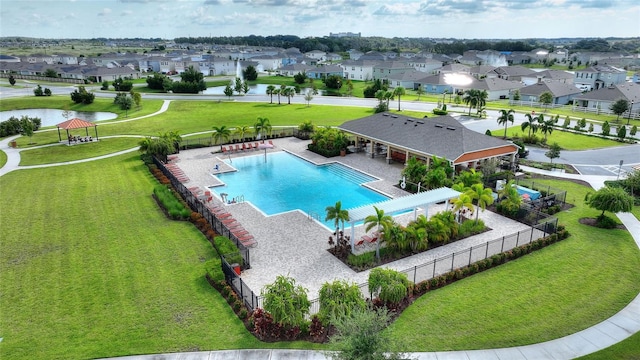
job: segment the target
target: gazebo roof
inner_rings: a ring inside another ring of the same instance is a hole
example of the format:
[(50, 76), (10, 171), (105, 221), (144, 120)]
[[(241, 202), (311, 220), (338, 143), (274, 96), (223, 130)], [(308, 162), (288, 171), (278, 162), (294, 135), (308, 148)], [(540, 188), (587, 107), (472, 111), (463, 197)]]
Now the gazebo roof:
[(93, 127), (98, 125), (78, 118), (74, 118), (61, 123), (55, 125), (59, 128), (66, 129), (66, 130), (73, 129)]
[(436, 203), (460, 196), (460, 192), (446, 187), (442, 187), (427, 191), (375, 203), (350, 209), (348, 209), (350, 219), (349, 222), (354, 223), (365, 219), (367, 216), (375, 214), (374, 206), (382, 210), (387, 214), (413, 209), (420, 206)]

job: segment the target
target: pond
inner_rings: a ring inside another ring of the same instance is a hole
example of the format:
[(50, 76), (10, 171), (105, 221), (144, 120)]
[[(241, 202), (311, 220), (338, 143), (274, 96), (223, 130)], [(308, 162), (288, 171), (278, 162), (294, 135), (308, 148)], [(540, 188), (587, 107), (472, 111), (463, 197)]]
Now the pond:
[[(54, 126), (67, 120), (63, 115), (64, 110), (54, 109), (26, 109), (22, 110), (18, 110), (4, 111), (0, 112), (0, 121), (6, 121), (12, 116), (20, 119), (22, 116), (35, 117), (42, 119), (42, 127)], [(79, 118), (91, 122), (109, 120), (117, 118), (118, 114), (107, 112), (92, 112), (70, 111), (68, 119)]]
[[(266, 95), (267, 88), (270, 84), (257, 84), (255, 85), (250, 85), (248, 95)], [(202, 94), (209, 95), (224, 95), (225, 86), (218, 86), (216, 87), (211, 87), (202, 92)], [(279, 85), (273, 85), (277, 88), (279, 88)], [(234, 95), (238, 95), (235, 92)]]

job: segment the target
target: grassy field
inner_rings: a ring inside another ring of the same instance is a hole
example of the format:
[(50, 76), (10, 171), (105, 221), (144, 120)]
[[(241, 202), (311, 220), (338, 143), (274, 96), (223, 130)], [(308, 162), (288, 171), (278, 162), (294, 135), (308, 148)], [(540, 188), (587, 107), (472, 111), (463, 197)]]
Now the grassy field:
[(577, 359), (582, 360), (610, 360), (614, 359), (619, 360), (636, 360), (640, 359), (640, 333), (636, 333), (624, 341), (600, 351)]
[[(617, 141), (600, 138), (595, 136), (591, 136), (569, 132), (562, 131), (555, 129), (552, 133), (547, 135), (547, 144), (552, 144), (556, 141), (563, 150), (584, 150), (610, 147), (623, 146), (623, 144)], [(519, 137), (527, 135), (527, 131), (522, 131), (519, 125), (507, 128), (507, 137)], [(497, 137), (502, 137), (504, 134), (504, 129), (493, 131), (492, 134)], [(539, 133), (535, 134), (541, 139), (545, 136)]]
[(110, 154), (126, 149), (137, 147), (140, 140), (139, 138), (128, 138), (114, 138), (102, 139), (97, 142), (87, 143), (80, 143), (70, 146), (64, 145), (52, 146), (29, 150), (25, 150), (20, 153), (21, 159), (20, 166), (47, 164), (59, 162), (64, 162), (88, 158)]
[[(154, 182), (135, 152), (108, 159), (73, 165), (18, 171), (0, 177), (0, 195), (2, 205), (0, 268), (0, 300), (1, 358), (87, 358), (165, 352), (241, 348), (328, 348), (303, 342), (267, 344), (256, 341), (244, 328), (223, 300), (204, 280), (204, 262), (216, 258), (210, 245), (189, 223), (166, 220), (150, 196)], [(602, 321), (624, 307), (640, 290), (640, 252), (627, 231), (594, 229), (577, 223), (579, 218), (599, 214), (581, 204), (587, 188), (565, 181), (551, 184), (569, 191), (568, 199), (578, 206), (560, 215), (561, 223), (567, 224), (573, 237), (539, 252), (423, 296), (387, 330), (393, 337), (402, 338), (412, 352), (512, 346), (539, 342), (572, 333)], [(273, 125), (296, 125), (307, 119), (318, 125), (337, 125), (343, 121), (369, 115), (372, 109), (319, 106), (173, 101), (167, 113), (148, 119), (99, 127), (100, 135), (130, 134), (153, 135), (173, 129), (185, 133), (210, 130), (211, 126), (253, 125), (258, 116), (268, 117)], [(132, 147), (138, 140), (122, 138), (69, 147), (61, 146), (23, 151), (23, 162), (34, 164), (77, 159)], [(57, 142), (57, 132), (40, 132), (39, 143), (54, 135)]]
[(0, 189), (3, 206), (0, 233), (2, 248), (0, 255), (1, 276), (0, 319), (3, 341), (0, 347), (0, 359), (75, 359), (147, 353), (216, 349), (271, 347), (310, 347), (305, 343), (262, 344), (249, 334), (218, 293), (207, 284), (204, 278), (204, 262), (216, 256), (208, 242), (189, 222), (168, 221), (151, 198), (154, 181), (135, 153), (88, 163), (13, 172), (0, 178)]
[(4, 166), (6, 164), (7, 160), (7, 155), (4, 151), (0, 151), (0, 168)]
[[(477, 275), (442, 289), (428, 293), (410, 306), (388, 330), (393, 337), (404, 340), (412, 351), (422, 351), (489, 348), (530, 344), (558, 338), (589, 327), (609, 317), (628, 304), (640, 291), (640, 252), (628, 232), (620, 230), (604, 230), (578, 224), (579, 217), (597, 217), (598, 211), (586, 207), (582, 200), (589, 188), (566, 181), (535, 180), (567, 190), (570, 201), (575, 201), (576, 206), (569, 211), (559, 214), (560, 223), (566, 224), (572, 236), (568, 239), (508, 264)], [(416, 332), (416, 324), (424, 324), (424, 331)]]

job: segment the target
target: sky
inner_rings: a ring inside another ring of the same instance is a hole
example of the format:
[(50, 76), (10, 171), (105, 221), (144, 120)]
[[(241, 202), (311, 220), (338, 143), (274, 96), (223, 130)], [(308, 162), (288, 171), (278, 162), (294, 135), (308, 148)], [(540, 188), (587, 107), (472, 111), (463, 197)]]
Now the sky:
[(453, 38), (466, 39), (504, 39), (582, 37), (640, 37), (640, 0), (361, 0), (0, 0), (0, 36), (16, 36), (46, 38), (170, 38), (194, 36), (296, 35), (300, 37), (326, 37), (331, 32), (347, 32), (360, 33), (364, 36)]

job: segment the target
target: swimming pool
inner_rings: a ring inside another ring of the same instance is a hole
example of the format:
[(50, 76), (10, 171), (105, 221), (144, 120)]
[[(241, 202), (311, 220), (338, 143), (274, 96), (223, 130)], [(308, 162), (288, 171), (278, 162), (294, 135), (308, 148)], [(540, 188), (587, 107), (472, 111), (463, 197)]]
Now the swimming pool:
[(377, 179), (338, 163), (333, 163), (319, 166), (284, 151), (269, 154), (265, 163), (263, 154), (236, 158), (230, 164), (239, 171), (215, 175), (226, 185), (210, 187), (216, 194), (226, 193), (228, 199), (241, 196), (269, 216), (298, 209), (308, 214), (313, 213), (318, 214), (321, 221), (330, 228), (334, 227), (333, 222), (324, 222), (327, 206), (334, 206), (337, 201), (341, 201), (343, 210), (389, 199), (388, 197), (360, 185)]

